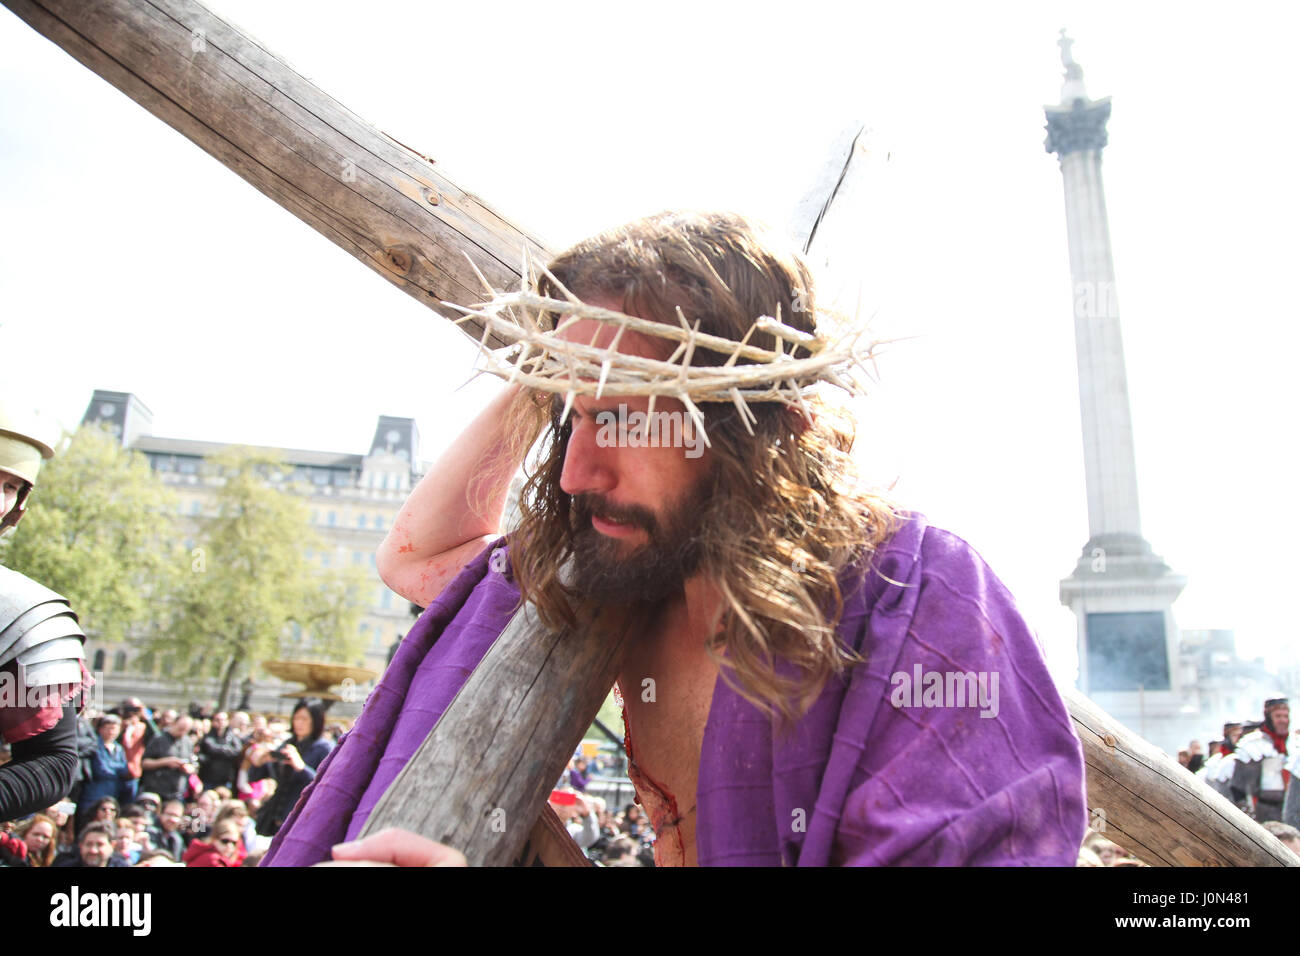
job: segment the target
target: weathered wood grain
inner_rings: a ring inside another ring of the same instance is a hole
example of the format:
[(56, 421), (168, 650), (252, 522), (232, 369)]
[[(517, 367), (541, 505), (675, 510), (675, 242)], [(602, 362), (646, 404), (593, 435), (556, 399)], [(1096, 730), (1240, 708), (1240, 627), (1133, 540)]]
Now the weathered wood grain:
[(1264, 829), (1163, 752), (1127, 728), (1077, 691), (1064, 692), (1076, 732), (1084, 747), (1088, 802), (1093, 828), (1152, 866), (1298, 866), (1300, 860)]
[[(433, 162), (377, 130), (330, 97), (245, 32), (192, 0), (0, 0), (25, 22), (345, 251), (434, 311), (456, 318), (438, 304), (442, 299), (466, 306), (482, 300), (483, 288), (466, 259), (468, 255), (496, 289), (516, 288), (523, 250), (544, 263), (551, 257), (544, 244), (439, 173)], [(483, 332), (476, 319), (460, 327), (477, 340)]]
[(617, 620), (603, 620), (566, 634), (547, 633), (538, 623), (532, 605), (525, 605), (506, 627), (420, 747), (371, 812), (362, 836), (391, 826), (413, 831), (462, 851), (471, 865), (504, 866), (516, 860), (543, 810), (549, 812), (546, 800), (615, 680), (626, 649), (639, 634), (642, 620), (625, 627)]

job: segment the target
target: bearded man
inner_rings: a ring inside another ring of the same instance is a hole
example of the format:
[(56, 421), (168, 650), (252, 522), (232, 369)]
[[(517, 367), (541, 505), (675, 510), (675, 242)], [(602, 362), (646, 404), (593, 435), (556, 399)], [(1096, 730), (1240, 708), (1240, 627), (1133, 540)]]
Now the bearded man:
[[(630, 774), (654, 825), (659, 865), (1073, 864), (1086, 827), (1081, 749), (1037, 643), (1005, 588), (968, 544), (866, 490), (851, 457), (852, 424), (804, 380), (785, 402), (674, 398), (653, 391), (600, 397), (601, 387), (565, 394), (512, 384), (486, 408), (413, 491), (376, 557), (381, 576), (397, 593), (426, 608), (351, 732), (326, 763), (278, 835), (263, 864), (300, 865), (334, 859), (413, 863), (463, 863), (457, 851), (394, 829), (354, 842), (378, 799), (417, 748), (522, 601), (532, 603), (544, 625), (558, 630), (598, 608), (627, 607), (650, 623), (624, 659), (617, 686), (624, 711)], [(724, 371), (736, 357), (591, 318), (602, 309), (738, 343), (748, 341), (793, 362), (808, 354), (819, 327), (807, 266), (738, 215), (664, 213), (597, 236), (557, 257), (537, 287), (547, 298), (595, 307), (550, 316), (554, 338), (602, 349), (625, 386), (650, 359)], [(504, 540), (500, 531), (510, 481), (540, 431), (540, 453), (528, 461), (517, 526)], [(673, 423), (671, 441), (646, 440), (655, 421)], [(779, 333), (759, 317), (783, 317), (790, 323)], [(704, 450), (692, 440), (699, 425), (708, 431)]]

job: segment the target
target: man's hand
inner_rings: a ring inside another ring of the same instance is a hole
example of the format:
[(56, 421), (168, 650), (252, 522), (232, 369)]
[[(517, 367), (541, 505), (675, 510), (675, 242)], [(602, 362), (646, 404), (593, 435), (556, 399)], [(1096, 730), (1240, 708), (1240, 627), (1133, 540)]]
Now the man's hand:
[(461, 867), (469, 866), (465, 856), (459, 851), (408, 831), (390, 828), (360, 840), (337, 845), (332, 848), (333, 860), (317, 865), (391, 865), (411, 867), (438, 866)]

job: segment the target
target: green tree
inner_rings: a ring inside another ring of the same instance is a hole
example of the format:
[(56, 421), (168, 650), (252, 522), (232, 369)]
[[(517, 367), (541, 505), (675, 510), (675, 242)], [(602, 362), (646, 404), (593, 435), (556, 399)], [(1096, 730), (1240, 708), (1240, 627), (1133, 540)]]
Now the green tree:
[(23, 521), (6, 539), (3, 563), (66, 596), (88, 635), (109, 643), (131, 640), (132, 635), (159, 626), (177, 566), (176, 498), (153, 473), (145, 456), (123, 448), (114, 437), (99, 427), (85, 426), (63, 439), (55, 457), (44, 463)]
[(287, 469), (276, 460), (254, 449), (231, 447), (205, 460), (205, 474), (220, 484), (214, 500), (215, 513), (200, 520), (200, 529), (184, 580), (176, 594), (174, 622), (168, 634), (156, 636), (152, 647), (175, 654), (191, 675), (206, 674), (220, 663), (221, 679), (218, 707), (225, 708), (236, 673), (261, 661), (282, 655), (288, 629), (295, 624), (310, 635), (312, 654), (331, 660), (353, 660), (360, 654), (358, 627), (367, 580), (359, 568), (321, 569), (306, 558), (305, 550), (325, 547), (308, 522), (305, 502), (283, 487)]

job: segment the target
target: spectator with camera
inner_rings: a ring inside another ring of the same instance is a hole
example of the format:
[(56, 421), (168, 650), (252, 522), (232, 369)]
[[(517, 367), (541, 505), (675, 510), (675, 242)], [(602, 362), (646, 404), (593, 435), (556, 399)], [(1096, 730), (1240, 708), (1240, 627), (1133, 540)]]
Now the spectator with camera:
[(189, 776), (196, 773), (197, 767), (194, 761), (193, 745), (190, 737), (191, 719), (188, 715), (180, 715), (169, 721), (161, 733), (152, 739), (146, 747), (142, 761), (143, 771), (140, 786), (144, 789), (158, 794), (163, 799), (184, 799), (189, 785)]
[(142, 702), (137, 698), (126, 698), (118, 708), (123, 723), (120, 741), (125, 751), (132, 780), (128, 786), (132, 798), (139, 790), (139, 784), (143, 771), (142, 763), (146, 746), (158, 733)]
[(325, 721), (325, 705), (322, 701), (302, 699), (295, 706), (291, 721), (292, 736), (275, 746), (255, 745), (248, 753), (250, 782), (262, 779), (272, 779), (276, 782), (275, 792), (259, 810), (256, 821), (257, 833), (273, 837), (293, 808), (303, 790), (315, 777), (316, 769), (334, 747), (333, 742), (324, 735)]

